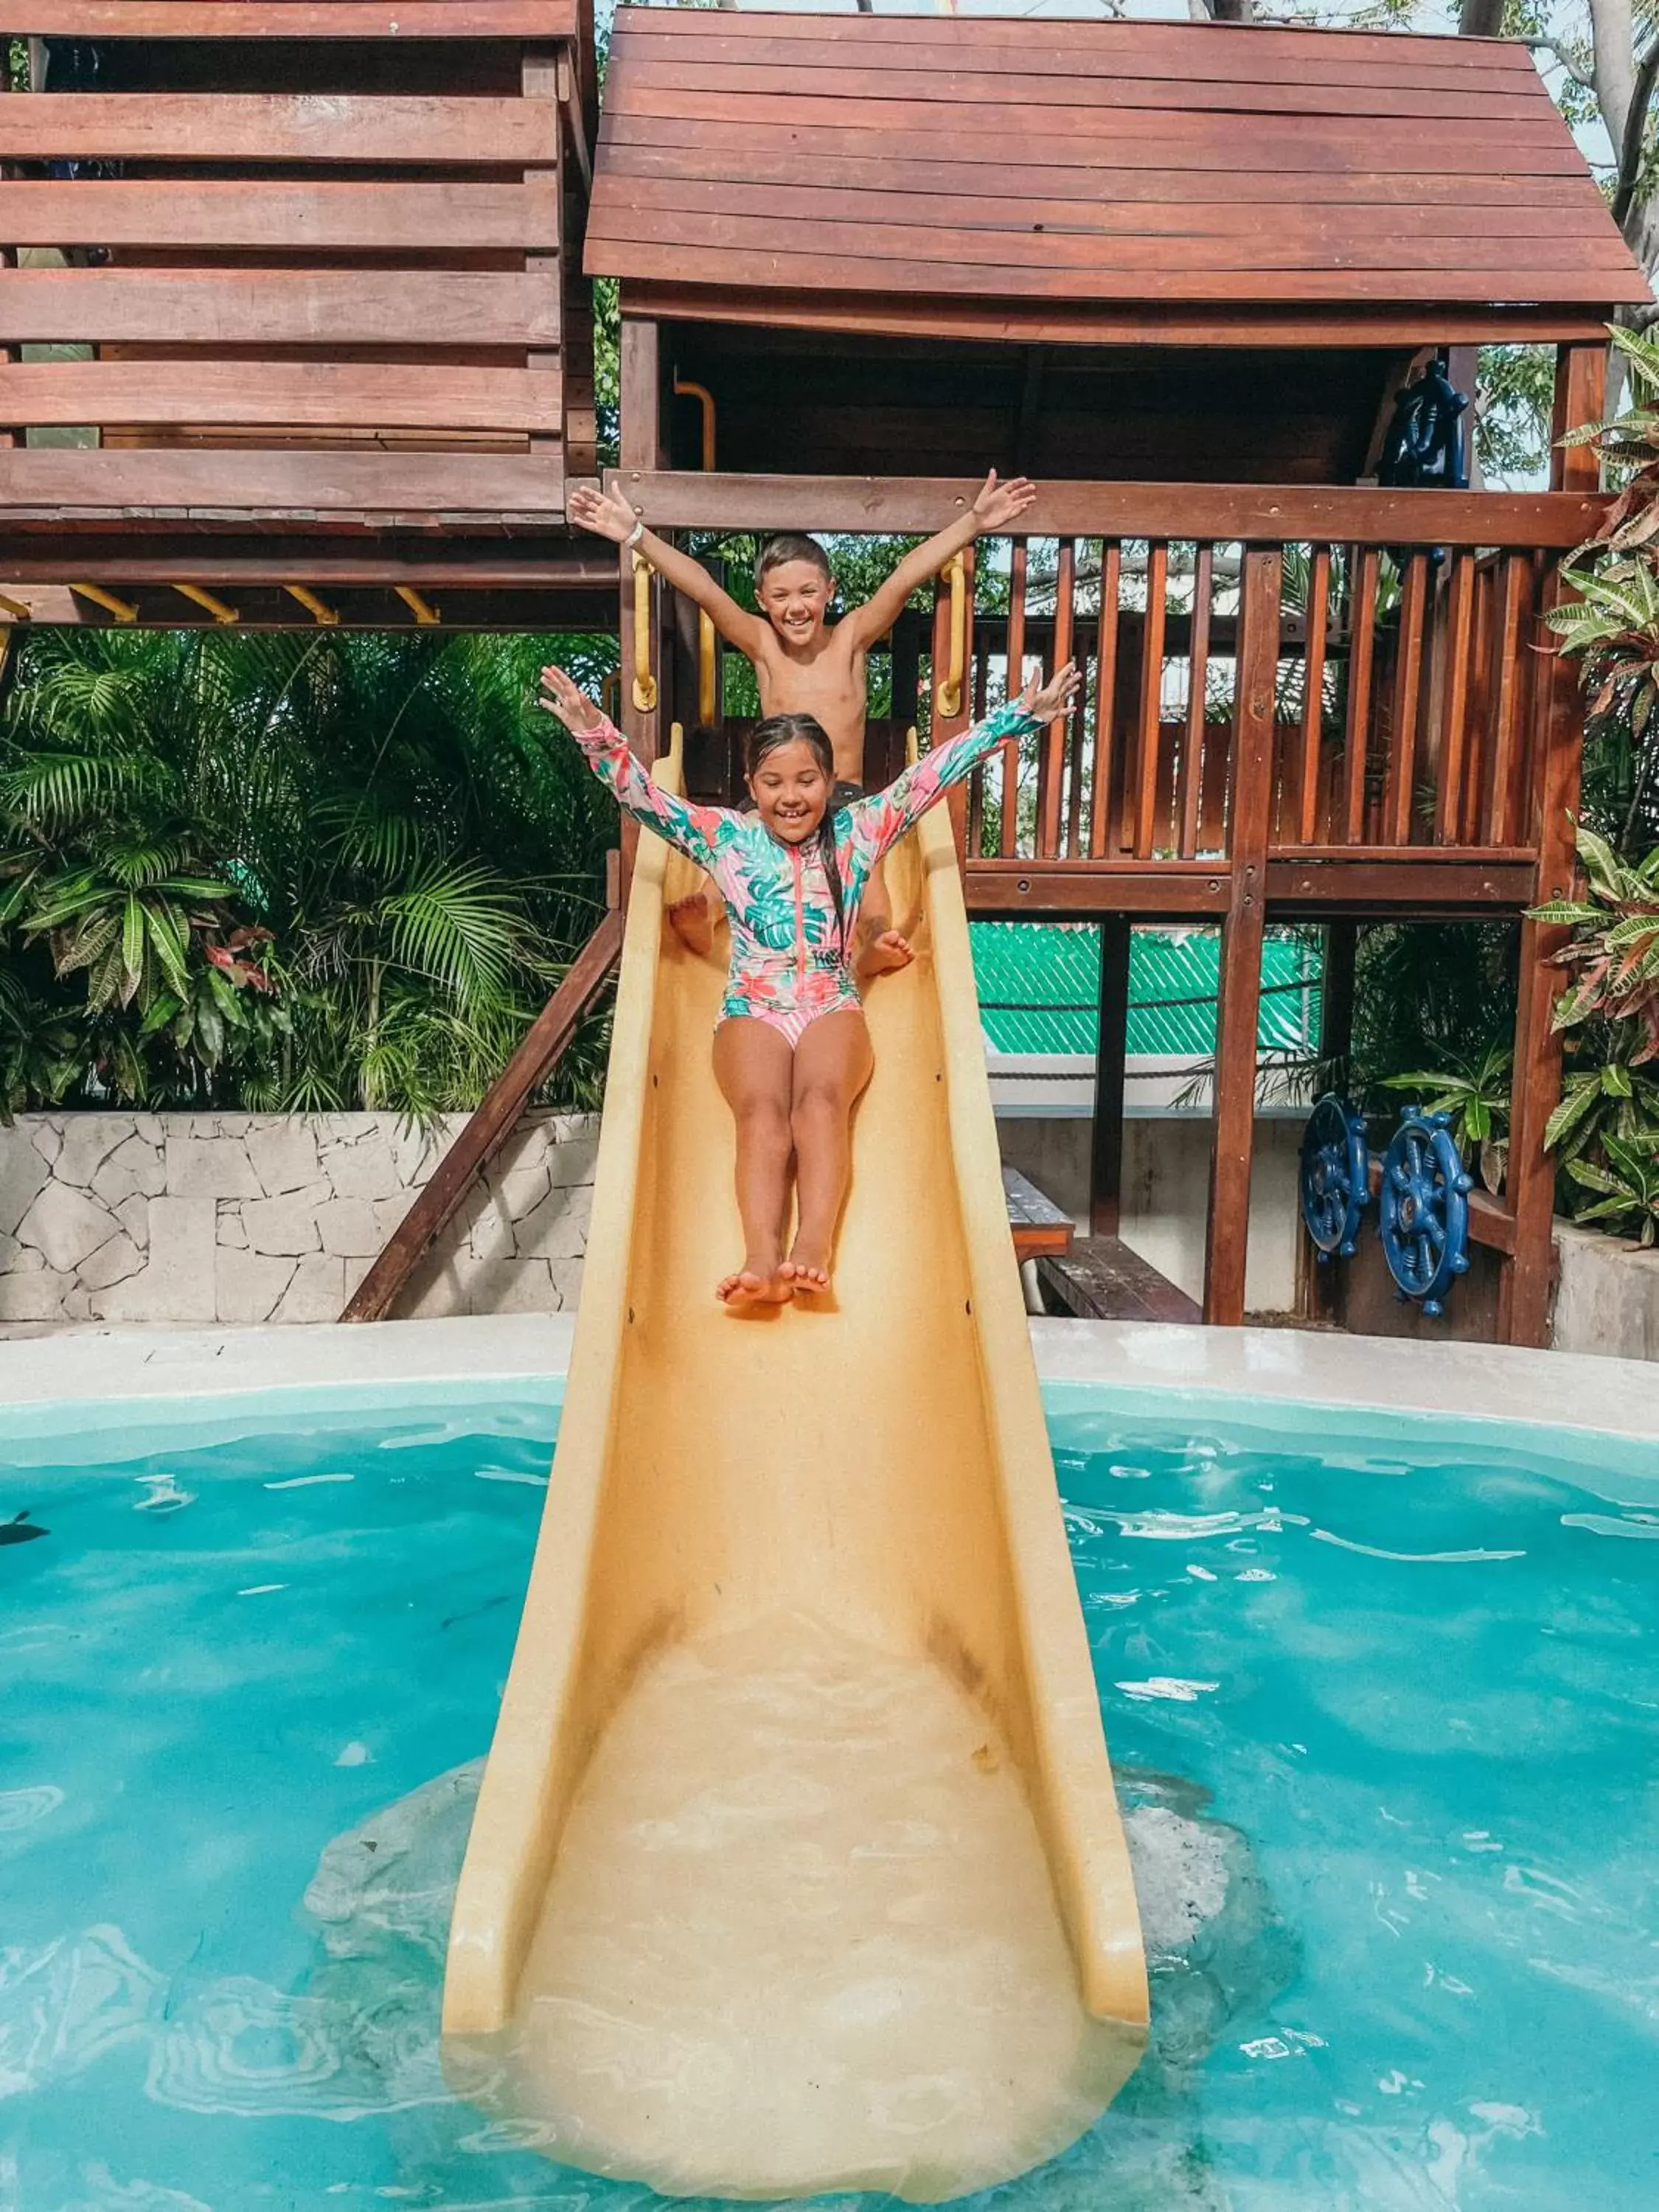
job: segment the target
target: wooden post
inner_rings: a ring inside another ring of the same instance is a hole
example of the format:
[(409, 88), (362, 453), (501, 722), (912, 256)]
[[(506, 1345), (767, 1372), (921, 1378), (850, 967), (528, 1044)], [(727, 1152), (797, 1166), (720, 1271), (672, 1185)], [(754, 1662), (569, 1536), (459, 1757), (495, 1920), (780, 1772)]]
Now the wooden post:
[[(1518, 988), (1506, 1196), (1516, 1222), (1514, 1249), (1499, 1284), (1498, 1336), (1505, 1343), (1542, 1347), (1548, 1340), (1555, 1170), (1543, 1146), (1543, 1131), (1561, 1093), (1562, 1039), (1550, 1026), (1553, 1004), (1565, 978), (1548, 963), (1567, 933), (1522, 920), (1519, 930)], [(1537, 902), (1568, 894), (1576, 863), (1571, 819), (1578, 801), (1583, 720), (1577, 665), (1554, 653), (1543, 661), (1537, 684), (1532, 813), (1539, 851), (1534, 895)], [(1607, 348), (1599, 342), (1559, 348), (1553, 436), (1600, 417), (1604, 410)], [(1552, 489), (1583, 493), (1597, 489), (1600, 463), (1592, 450), (1557, 444), (1552, 459)], [(1547, 608), (1568, 597), (1557, 570), (1543, 594)]]
[(1328, 1062), (1337, 1060), (1345, 1063), (1343, 1079), (1345, 1085), (1352, 1045), (1358, 924), (1351, 919), (1339, 919), (1326, 927), (1321, 995), (1321, 1058)]
[(1279, 641), (1282, 555), (1279, 549), (1252, 548), (1244, 554), (1234, 727), (1230, 897), (1222, 931), (1204, 1310), (1206, 1322), (1234, 1326), (1243, 1322), (1254, 1124), (1260, 988), (1265, 920), (1265, 884), (1274, 744), (1275, 682)]
[(1109, 915), (1103, 918), (1098, 1002), (1099, 1024), (1097, 1050), (1091, 1167), (1091, 1235), (1116, 1236), (1120, 1231), (1126, 1067), (1130, 981), (1131, 922), (1127, 915)]

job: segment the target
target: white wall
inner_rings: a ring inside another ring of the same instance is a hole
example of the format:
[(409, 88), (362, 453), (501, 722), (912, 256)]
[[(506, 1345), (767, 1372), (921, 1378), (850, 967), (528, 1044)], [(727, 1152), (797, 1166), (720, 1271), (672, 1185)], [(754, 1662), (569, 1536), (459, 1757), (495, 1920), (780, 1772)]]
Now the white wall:
[[(1124, 1243), (1194, 1299), (1202, 1299), (1211, 1139), (1210, 1119), (1203, 1115), (1146, 1115), (1130, 1112), (1125, 1122), (1121, 1233)], [(1273, 1111), (1259, 1115), (1255, 1125), (1246, 1279), (1246, 1309), (1254, 1315), (1294, 1310), (1299, 1227), (1297, 1170), (1304, 1114)], [(1081, 1232), (1087, 1232), (1091, 1123), (1084, 1116), (998, 1116), (1001, 1156), (1075, 1218)]]

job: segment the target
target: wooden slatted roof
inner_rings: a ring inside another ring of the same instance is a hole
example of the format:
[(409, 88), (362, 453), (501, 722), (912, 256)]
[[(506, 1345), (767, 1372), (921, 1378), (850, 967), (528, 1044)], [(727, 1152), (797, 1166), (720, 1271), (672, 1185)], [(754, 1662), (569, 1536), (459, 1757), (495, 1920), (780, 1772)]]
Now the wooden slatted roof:
[(896, 298), (908, 328), (986, 328), (985, 303), (1005, 302), (1007, 334), (1032, 334), (1044, 314), (1132, 303), (1143, 311), (1354, 319), (1431, 305), (1503, 318), (1530, 310), (1533, 336), (1650, 295), (1525, 46), (1507, 41), (1159, 22), (740, 13), (623, 7), (616, 16), (587, 240), (589, 273), (620, 276), (638, 304), (746, 319), (793, 298), (806, 320), (834, 320), (826, 295), (864, 300), (890, 325)]

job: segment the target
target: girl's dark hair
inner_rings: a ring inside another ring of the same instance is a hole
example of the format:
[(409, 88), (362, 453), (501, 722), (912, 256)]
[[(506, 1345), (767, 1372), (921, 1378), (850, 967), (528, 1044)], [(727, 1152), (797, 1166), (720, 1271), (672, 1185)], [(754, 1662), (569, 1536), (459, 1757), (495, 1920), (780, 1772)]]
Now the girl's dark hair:
[(837, 939), (844, 953), (847, 945), (843, 889), (835, 842), (835, 767), (832, 744), (819, 721), (810, 714), (782, 714), (758, 720), (749, 732), (744, 748), (745, 776), (752, 777), (769, 754), (793, 742), (805, 742), (812, 752), (831, 790), (816, 834), (820, 858), (825, 872), (836, 914)]

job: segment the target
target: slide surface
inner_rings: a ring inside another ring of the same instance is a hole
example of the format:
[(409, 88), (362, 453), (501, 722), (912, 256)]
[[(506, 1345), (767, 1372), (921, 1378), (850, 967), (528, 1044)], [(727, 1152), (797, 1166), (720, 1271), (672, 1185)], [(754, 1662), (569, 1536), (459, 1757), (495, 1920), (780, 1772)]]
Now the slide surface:
[(709, 1064), (726, 939), (699, 960), (663, 927), (664, 901), (693, 887), (690, 866), (644, 836), (630, 900), (582, 1299), (554, 1468), (521, 1626), (455, 1905), (444, 1998), (451, 2078), (561, 2161), (683, 2196), (780, 2197), (866, 2187), (931, 2202), (1007, 2179), (1066, 2148), (1109, 2104), (1141, 2053), (1148, 2007), (1139, 1920), (1008, 1237), (958, 873), (942, 807), (888, 861), (896, 911), (920, 957), (868, 995), (877, 1073), (860, 1110), (834, 1299), (738, 1318), (712, 1291), (738, 1255), (731, 1124)]

